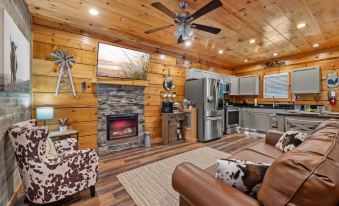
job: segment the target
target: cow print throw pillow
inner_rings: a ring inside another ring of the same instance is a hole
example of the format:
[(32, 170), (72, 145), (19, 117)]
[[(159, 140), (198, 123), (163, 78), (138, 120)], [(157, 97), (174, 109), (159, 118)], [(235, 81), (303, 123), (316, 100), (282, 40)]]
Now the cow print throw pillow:
[(283, 152), (287, 152), (292, 150), (299, 145), (309, 137), (309, 135), (310, 134), (297, 131), (286, 131), (283, 136), (281, 136), (275, 146), (277, 148)]
[(257, 163), (249, 161), (238, 160), (234, 159), (218, 159), (216, 166), (216, 177), (220, 179), (231, 186), (245, 193), (246, 194), (256, 198), (257, 191), (258, 191), (263, 180), (265, 174), (270, 165), (270, 164), (261, 163)]

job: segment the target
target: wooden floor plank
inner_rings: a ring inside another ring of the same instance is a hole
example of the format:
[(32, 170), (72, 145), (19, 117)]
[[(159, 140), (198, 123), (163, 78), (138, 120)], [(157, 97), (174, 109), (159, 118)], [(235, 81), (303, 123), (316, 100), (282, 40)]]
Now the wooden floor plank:
[[(257, 143), (263, 141), (263, 138), (241, 134), (231, 134), (233, 135), (228, 135), (216, 140), (205, 143), (196, 143), (192, 144), (188, 143), (184, 143), (175, 145), (155, 145), (150, 148), (135, 148), (110, 154), (100, 157), (99, 170), (99, 178), (96, 187), (96, 197), (91, 198), (88, 190), (83, 191), (70, 197), (56, 203), (50, 204), (50, 206), (54, 205), (91, 206), (95, 205), (106, 206), (126, 206), (135, 205), (135, 204), (127, 192), (118, 180), (116, 176), (121, 173), (176, 155), (182, 153), (205, 146), (209, 147), (228, 153), (233, 154), (249, 146)], [(16, 206), (27, 206), (24, 202), (24, 197), (25, 195), (22, 187), (16, 201)]]

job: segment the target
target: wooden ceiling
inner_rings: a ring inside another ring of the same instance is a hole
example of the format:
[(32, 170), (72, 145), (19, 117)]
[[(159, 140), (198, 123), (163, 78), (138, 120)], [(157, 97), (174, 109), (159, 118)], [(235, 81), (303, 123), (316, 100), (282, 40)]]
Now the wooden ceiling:
[[(339, 45), (339, 0), (222, 0), (223, 6), (204, 16), (194, 22), (209, 25), (223, 29), (217, 36), (200, 31), (195, 31), (193, 45), (189, 48), (177, 44), (173, 33), (176, 29), (172, 28), (157, 33), (146, 35), (143, 31), (173, 23), (172, 19), (155, 9), (150, 4), (157, 1), (161, 2), (173, 11), (179, 12), (178, 0), (26, 0), (32, 15), (53, 20), (92, 31), (107, 35), (119, 33), (122, 38), (133, 38), (156, 46), (187, 54), (225, 66), (234, 67), (261, 61), (273, 58), (272, 53), (278, 53), (278, 57), (299, 54), (304, 52), (333, 47)], [(187, 0), (189, 12), (194, 12), (211, 0)], [(87, 11), (93, 7), (99, 11), (99, 16), (91, 16)], [(307, 25), (303, 28), (298, 30), (297, 25), (303, 22)], [(316, 42), (321, 46), (315, 48), (311, 47)], [(250, 38), (257, 41), (253, 44), (249, 43)], [(219, 49), (225, 50), (223, 54), (218, 54)], [(247, 64), (243, 61), (248, 58)]]

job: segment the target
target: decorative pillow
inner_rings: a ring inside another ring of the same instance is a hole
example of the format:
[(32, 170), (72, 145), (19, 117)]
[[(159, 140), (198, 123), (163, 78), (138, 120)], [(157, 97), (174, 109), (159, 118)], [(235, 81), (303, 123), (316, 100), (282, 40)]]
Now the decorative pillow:
[(257, 191), (258, 191), (267, 170), (270, 166), (270, 164), (261, 163), (257, 163), (249, 161), (238, 160), (234, 159), (221, 159), (217, 161), (216, 168), (216, 177), (222, 180), (226, 183), (250, 196), (256, 197)]
[(309, 134), (307, 133), (296, 131), (288, 131), (283, 134), (278, 141), (275, 146), (277, 148), (283, 152), (287, 152), (292, 150), (299, 145), (309, 137)]
[(48, 159), (54, 159), (58, 157), (57, 152), (55, 148), (54, 144), (50, 138), (48, 137), (47, 136), (46, 145), (46, 150), (45, 157)]

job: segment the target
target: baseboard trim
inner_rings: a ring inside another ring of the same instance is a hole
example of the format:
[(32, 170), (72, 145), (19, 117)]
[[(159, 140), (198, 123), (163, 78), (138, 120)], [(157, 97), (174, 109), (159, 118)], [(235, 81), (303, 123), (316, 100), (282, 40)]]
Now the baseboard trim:
[(14, 206), (15, 204), (15, 202), (17, 199), (19, 191), (22, 186), (22, 182), (21, 182), (16, 189), (11, 198), (8, 202), (7, 206)]

